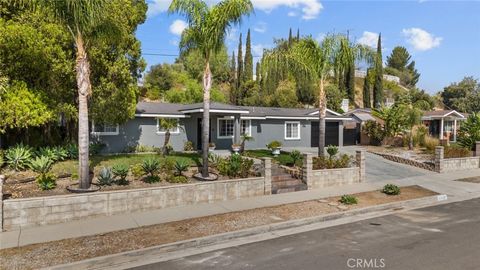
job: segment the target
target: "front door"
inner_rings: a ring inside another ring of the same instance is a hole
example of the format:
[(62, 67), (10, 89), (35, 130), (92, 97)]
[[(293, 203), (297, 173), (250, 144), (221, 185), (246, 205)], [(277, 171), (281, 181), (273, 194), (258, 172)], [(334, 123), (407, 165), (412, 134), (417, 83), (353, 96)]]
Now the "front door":
[[(197, 121), (197, 148), (198, 150), (202, 150), (202, 118), (198, 118)], [(209, 142), (211, 142), (211, 132), (209, 132)], [(211, 126), (211, 119), (210, 121), (210, 128)]]

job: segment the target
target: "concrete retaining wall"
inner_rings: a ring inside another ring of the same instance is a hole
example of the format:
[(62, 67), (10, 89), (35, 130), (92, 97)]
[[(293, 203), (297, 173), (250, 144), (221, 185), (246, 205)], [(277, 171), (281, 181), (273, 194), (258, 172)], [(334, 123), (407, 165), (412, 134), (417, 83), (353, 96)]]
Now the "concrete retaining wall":
[(159, 209), (169, 207), (215, 202), (270, 194), (271, 186), (271, 173), (265, 177), (261, 177), (220, 181), (139, 189), (92, 193), (88, 194), (68, 195), (19, 199), (0, 200), (0, 204), (3, 204), (3, 230), (9, 230), (42, 225), (59, 223), (91, 217), (112, 215), (145, 210)]
[(455, 171), (463, 170), (476, 169), (480, 168), (480, 158), (479, 156), (459, 158), (454, 158), (444, 159), (444, 146), (437, 146), (435, 150), (435, 171), (441, 173)]
[(356, 151), (356, 166), (349, 168), (329, 169), (317, 170), (313, 170), (313, 154), (304, 154), (302, 172), (302, 179), (307, 185), (308, 189), (316, 189), (320, 188), (338, 186), (356, 183), (365, 182), (365, 151)]

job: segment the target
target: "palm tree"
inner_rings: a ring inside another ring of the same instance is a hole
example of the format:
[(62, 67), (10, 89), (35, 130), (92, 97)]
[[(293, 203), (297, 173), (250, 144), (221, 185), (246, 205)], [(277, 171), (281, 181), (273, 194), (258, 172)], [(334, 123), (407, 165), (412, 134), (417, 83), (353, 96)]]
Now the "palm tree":
[(25, 4), (52, 12), (57, 21), (68, 29), (71, 34), (76, 54), (76, 79), (78, 91), (78, 104), (79, 102), (78, 123), (79, 174), (79, 189), (89, 189), (91, 184), (89, 174), (89, 131), (88, 108), (88, 99), (91, 94), (90, 65), (87, 52), (89, 47), (94, 39), (101, 37), (110, 38), (115, 38), (115, 25), (107, 24), (104, 18), (108, 11), (107, 5), (109, 0), (18, 0)]
[(324, 86), (327, 79), (333, 70), (340, 46), (340, 40), (338, 35), (327, 35), (320, 44), (311, 37), (306, 37), (295, 43), (290, 49), (286, 50), (282, 48), (276, 49), (266, 53), (265, 60), (265, 65), (273, 67), (286, 62), (290, 70), (295, 70), (299, 72), (304, 72), (307, 76), (316, 79), (319, 93), (318, 95), (319, 117), (319, 133), (318, 156), (324, 156), (325, 140), (326, 95)]
[(178, 125), (178, 120), (173, 118), (161, 118), (159, 121), (159, 125), (162, 130), (165, 130), (165, 135), (164, 142), (162, 150), (163, 155), (168, 155), (168, 147), (171, 134), (171, 131), (177, 129), (182, 129), (184, 128)]
[(169, 13), (177, 13), (183, 15), (187, 20), (188, 26), (182, 34), (180, 45), (180, 50), (182, 54), (193, 49), (199, 50), (205, 63), (203, 75), (203, 104), (202, 133), (202, 158), (203, 162), (202, 177), (209, 177), (208, 166), (208, 154), (209, 134), (210, 130), (209, 123), (210, 93), (210, 89), (212, 85), (212, 76), (210, 68), (210, 58), (224, 46), (224, 42), (227, 32), (232, 25), (239, 24), (243, 16), (253, 12), (253, 6), (250, 0), (224, 0), (215, 5), (210, 7), (203, 0), (173, 0), (169, 8)]

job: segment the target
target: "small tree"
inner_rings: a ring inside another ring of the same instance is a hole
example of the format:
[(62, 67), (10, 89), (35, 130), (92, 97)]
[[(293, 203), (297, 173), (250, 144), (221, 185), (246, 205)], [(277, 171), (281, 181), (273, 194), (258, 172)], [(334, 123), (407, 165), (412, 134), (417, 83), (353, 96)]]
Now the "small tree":
[(174, 118), (162, 118), (160, 119), (159, 120), (159, 126), (165, 133), (164, 143), (162, 149), (162, 154), (164, 155), (168, 155), (169, 153), (169, 143), (171, 134), (171, 130), (172, 131), (178, 128), (179, 129), (183, 130), (183, 127), (179, 125), (178, 120)]
[(480, 114), (478, 113), (472, 113), (467, 119), (467, 120), (463, 122), (460, 128), (458, 140), (459, 144), (463, 147), (473, 150), (477, 141), (480, 141)]

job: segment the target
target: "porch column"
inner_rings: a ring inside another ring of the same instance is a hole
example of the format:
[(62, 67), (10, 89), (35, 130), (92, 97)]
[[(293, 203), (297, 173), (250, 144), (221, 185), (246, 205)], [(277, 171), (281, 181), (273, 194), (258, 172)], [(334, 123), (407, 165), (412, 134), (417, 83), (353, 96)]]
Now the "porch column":
[(341, 147), (343, 147), (343, 136), (344, 128), (343, 121), (340, 121), (339, 124), (339, 131), (338, 129), (339, 135), (338, 137), (339, 141), (338, 146)]
[(444, 118), (441, 118), (440, 129), (439, 139), (441, 139), (441, 141), (444, 137)]
[(453, 141), (456, 142), (457, 130), (457, 121), (458, 120), (454, 119), (453, 135)]
[(241, 115), (237, 114), (234, 119), (234, 143), (236, 144), (240, 144), (241, 136), (240, 118), (240, 116)]

